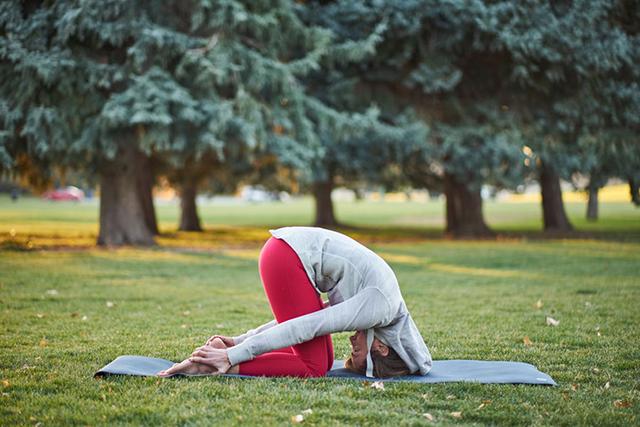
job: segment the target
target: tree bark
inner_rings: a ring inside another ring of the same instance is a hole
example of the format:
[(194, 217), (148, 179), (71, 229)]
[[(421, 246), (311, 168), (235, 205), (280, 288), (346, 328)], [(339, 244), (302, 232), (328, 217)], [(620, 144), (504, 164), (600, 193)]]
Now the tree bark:
[(635, 206), (640, 206), (640, 180), (632, 178), (628, 179), (630, 189), (630, 193), (632, 202)]
[(574, 229), (569, 221), (565, 211), (563, 202), (559, 176), (553, 167), (542, 162), (540, 169), (540, 180), (542, 199), (544, 230), (551, 232), (568, 232)]
[(339, 225), (334, 214), (334, 208), (331, 196), (334, 184), (331, 178), (325, 181), (315, 182), (313, 185), (313, 193), (315, 201), (315, 226), (334, 226)]
[(488, 237), (494, 235), (493, 231), (485, 223), (482, 210), (482, 200), (480, 190), (471, 190), (452, 174), (444, 173), (444, 190), (446, 198), (446, 233), (456, 238), (475, 237)]
[(181, 207), (181, 214), (179, 230), (184, 231), (202, 231), (201, 223), (197, 211), (196, 199), (197, 193), (197, 184), (195, 180), (191, 179), (185, 179), (182, 184), (180, 189)]
[(590, 221), (597, 221), (598, 217), (598, 191), (599, 191), (598, 187), (593, 186), (588, 189), (588, 198), (586, 218)]
[(154, 181), (154, 177), (150, 159), (142, 153), (138, 151), (137, 155), (138, 159), (137, 180), (139, 193), (144, 214), (144, 218), (148, 228), (155, 235), (159, 235), (159, 231), (153, 201), (153, 195), (152, 193)]
[(155, 244), (152, 231), (149, 227), (145, 214), (145, 209), (142, 202), (143, 197), (140, 193), (139, 178), (139, 169), (144, 166), (144, 162), (140, 163), (139, 153), (135, 147), (129, 145), (120, 149), (115, 160), (106, 165), (101, 172), (100, 197), (100, 229), (97, 244), (103, 246), (138, 245), (147, 246)]

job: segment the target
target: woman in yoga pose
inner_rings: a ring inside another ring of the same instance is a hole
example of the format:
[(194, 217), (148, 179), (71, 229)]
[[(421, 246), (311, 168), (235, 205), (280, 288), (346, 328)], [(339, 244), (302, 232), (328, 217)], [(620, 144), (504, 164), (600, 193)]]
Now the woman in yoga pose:
[[(307, 227), (287, 227), (271, 231), (272, 236), (263, 247), (259, 260), (260, 276), (275, 319), (270, 322), (236, 337), (214, 335), (201, 347), (195, 350), (189, 358), (160, 373), (160, 377), (182, 373), (191, 374), (207, 374), (236, 373), (255, 376), (323, 377), (333, 365), (333, 347), (330, 334), (336, 332), (357, 331), (351, 338), (352, 354), (345, 364), (348, 369), (372, 377), (386, 377), (411, 374), (428, 374), (432, 363), (430, 353), (408, 311), (401, 294), (395, 274), (384, 260), (366, 247), (345, 235), (321, 228)], [(328, 293), (328, 303), (322, 303), (320, 293)]]

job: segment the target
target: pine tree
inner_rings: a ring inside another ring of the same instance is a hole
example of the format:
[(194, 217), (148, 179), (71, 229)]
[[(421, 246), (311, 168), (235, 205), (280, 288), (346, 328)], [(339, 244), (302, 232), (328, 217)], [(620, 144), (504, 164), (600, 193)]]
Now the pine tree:
[(340, 1), (312, 7), (309, 18), (331, 29), (346, 40), (357, 39), (379, 27), (384, 28), (374, 56), (342, 70), (341, 78), (357, 89), (344, 93), (343, 97), (352, 96), (351, 102), (356, 103), (358, 99), (375, 100), (386, 114), (393, 116), (409, 104), (431, 129), (427, 140), (422, 145), (408, 144), (403, 163), (413, 183), (435, 185), (447, 195), (447, 231), (455, 236), (482, 236), (492, 234), (484, 221), (480, 188), (483, 182), (492, 181), (497, 185), (512, 186), (521, 179), (523, 158), (517, 132), (510, 122), (511, 112), (504, 106), (511, 104), (510, 94), (500, 76), (504, 72), (501, 55), (493, 51), (493, 40), (483, 36), (476, 23), (486, 11), (482, 2), (449, 1), (445, 2), (421, 1)]
[[(108, 0), (86, 1), (61, 0), (47, 3), (10, 1), (0, 5), (0, 65), (4, 79), (0, 87), (2, 126), (0, 154), (6, 167), (15, 167), (17, 157), (24, 155), (35, 161), (70, 165), (98, 175), (101, 183), (99, 244), (152, 244), (154, 217), (150, 192), (153, 179), (152, 162), (170, 166), (192, 184), (181, 183), (181, 194), (191, 200), (195, 196), (193, 173), (225, 159), (225, 154), (241, 146), (261, 152), (278, 153), (283, 163), (295, 165), (304, 170), (313, 154), (323, 149), (323, 139), (332, 134), (338, 139), (358, 134), (371, 125), (368, 117), (339, 113), (308, 94), (301, 79), (315, 68), (332, 44), (331, 31), (302, 24), (291, 1), (238, 1), (234, 0), (178, 2)], [(187, 210), (195, 211), (190, 200), (183, 204)]]

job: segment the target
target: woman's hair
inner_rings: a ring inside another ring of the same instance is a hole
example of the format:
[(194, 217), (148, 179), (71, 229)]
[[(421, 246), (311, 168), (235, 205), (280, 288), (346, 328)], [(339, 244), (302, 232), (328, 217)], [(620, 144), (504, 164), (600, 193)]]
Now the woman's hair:
[[(373, 351), (371, 354), (373, 362), (373, 373), (375, 377), (380, 378), (409, 375), (411, 373), (405, 362), (404, 362), (393, 348), (388, 347), (389, 350), (387, 356), (382, 356)], [(362, 369), (356, 369), (350, 358), (345, 361), (345, 368), (351, 371), (364, 375), (366, 374), (366, 367)]]

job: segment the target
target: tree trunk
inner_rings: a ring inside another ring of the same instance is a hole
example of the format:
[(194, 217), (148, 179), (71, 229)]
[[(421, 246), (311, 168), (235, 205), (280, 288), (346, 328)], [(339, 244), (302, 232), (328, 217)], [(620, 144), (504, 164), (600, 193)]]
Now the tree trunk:
[(597, 221), (598, 217), (598, 191), (599, 191), (598, 187), (593, 186), (588, 189), (588, 198), (586, 218), (590, 221)]
[(640, 206), (640, 180), (632, 178), (629, 178), (628, 180), (630, 188), (630, 192), (632, 203), (636, 206)]
[(153, 191), (154, 177), (150, 159), (142, 153), (137, 153), (138, 161), (138, 166), (137, 175), (138, 189), (144, 214), (144, 218), (148, 228), (154, 235), (158, 235), (159, 231), (154, 207), (152, 189)]
[(97, 244), (105, 246), (118, 246), (127, 244), (134, 245), (154, 245), (153, 233), (147, 222), (139, 185), (139, 169), (144, 166), (144, 162), (140, 163), (139, 154), (135, 148), (129, 145), (120, 149), (115, 160), (109, 163), (101, 172), (100, 205), (100, 229)]
[(540, 180), (542, 199), (544, 230), (552, 232), (568, 232), (574, 230), (569, 221), (565, 211), (563, 202), (559, 176), (555, 170), (550, 166), (542, 162), (540, 172)]
[(197, 185), (195, 180), (186, 178), (183, 182), (180, 190), (181, 204), (181, 214), (179, 230), (184, 231), (202, 231), (200, 220), (197, 211), (196, 199), (197, 193)]
[(333, 181), (331, 178), (326, 181), (316, 182), (313, 185), (313, 193), (315, 200), (315, 226), (334, 226), (338, 225), (337, 221), (334, 214), (334, 209), (333, 202), (331, 198), (331, 194), (333, 189)]
[(488, 237), (494, 234), (486, 224), (484, 220), (482, 209), (482, 200), (480, 190), (471, 190), (457, 179), (451, 174), (445, 172), (444, 179), (444, 190), (446, 198), (446, 233), (456, 238), (473, 237)]

